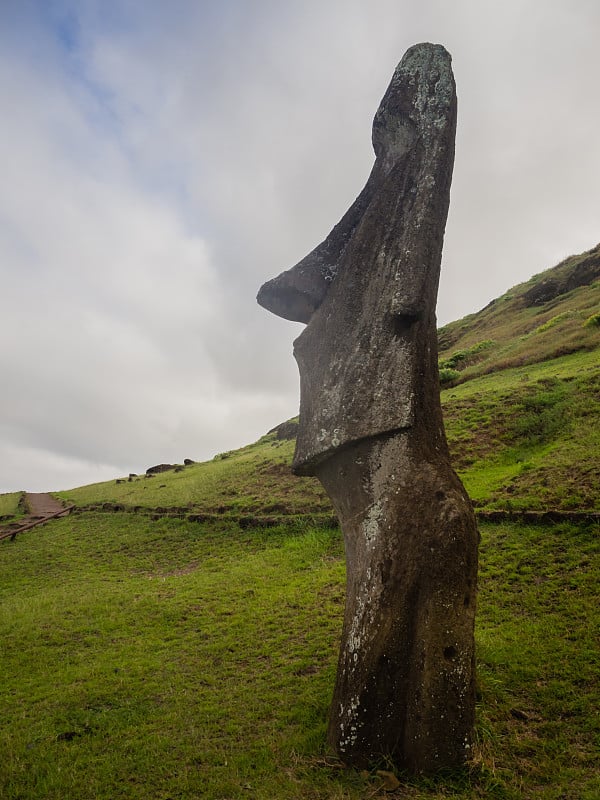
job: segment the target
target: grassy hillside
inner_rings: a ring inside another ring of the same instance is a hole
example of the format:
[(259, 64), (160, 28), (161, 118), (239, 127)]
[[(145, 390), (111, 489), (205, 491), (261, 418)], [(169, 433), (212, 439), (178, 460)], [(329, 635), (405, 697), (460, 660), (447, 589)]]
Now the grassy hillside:
[[(478, 509), (600, 511), (600, 351), (596, 349), (516, 368), (490, 373), (442, 391), (447, 433), (455, 465)], [(295, 442), (278, 439), (275, 432), (248, 446), (216, 457), (213, 461), (181, 467), (150, 477), (142, 475), (78, 488), (58, 493), (65, 501), (82, 507), (106, 503), (117, 504), (124, 510), (162, 509), (179, 515), (231, 516), (249, 518), (307, 515), (314, 520), (332, 511), (328, 500), (316, 479), (294, 477), (289, 470)]]
[(568, 258), (555, 267), (532, 277), (529, 281), (514, 287), (479, 312), (447, 325), (439, 331), (439, 348), (443, 382), (450, 384), (464, 381), (476, 376), (503, 369), (551, 360), (566, 354), (596, 349), (600, 343), (600, 244), (590, 251)]
[(598, 511), (600, 507), (600, 351), (596, 349), (522, 367), (503, 370), (470, 380), (460, 385), (442, 392), (446, 428), (454, 463), (477, 508), (510, 510), (517, 509)]
[(511, 289), (481, 311), (444, 327), (439, 332), (440, 372), (447, 433), (455, 463), (477, 507), (499, 509), (548, 509), (599, 510), (600, 494), (600, 244), (588, 252), (577, 255)]
[[(9, 800), (145, 800), (149, 798), (290, 800), (383, 797), (377, 775), (342, 770), (323, 748), (326, 715), (332, 690), (343, 603), (344, 561), (339, 531), (300, 526), (241, 530), (237, 525), (88, 512), (53, 522), (0, 547), (0, 718), (0, 796)], [(597, 767), (599, 659), (595, 635), (600, 621), (596, 594), (600, 573), (595, 529), (568, 525), (542, 528), (512, 524), (482, 526), (480, 588), (477, 630), (479, 696), (476, 750), (470, 769), (432, 781), (409, 780), (395, 796), (417, 798), (528, 798), (590, 800), (600, 795)]]
[[(324, 748), (323, 739), (334, 678), (343, 607), (345, 569), (340, 531), (330, 526), (330, 504), (316, 480), (293, 478), (289, 468), (294, 446), (286, 425), (253, 444), (206, 462), (59, 492), (62, 498), (77, 505), (77, 513), (0, 544), (0, 749), (0, 797), (10, 800), (242, 800), (354, 800), (385, 795), (380, 775), (345, 770)], [(469, 768), (434, 781), (407, 780), (389, 797), (478, 799), (595, 800), (600, 794), (597, 753), (600, 742), (597, 585), (600, 577), (597, 524), (530, 525), (481, 523), (480, 589), (476, 630), (479, 692), (476, 748)], [(598, 253), (597, 247), (512, 290), (480, 312), (440, 331), (444, 415), (454, 462), (479, 510), (600, 511), (600, 351)], [(0, 496), (0, 516), (16, 514), (19, 494)]]
[(132, 476), (123, 482), (111, 481), (58, 493), (62, 498), (81, 506), (109, 502), (122, 504), (129, 510), (136, 507), (144, 508), (169, 507), (175, 512), (202, 512), (209, 515), (234, 514), (238, 515), (267, 514), (293, 515), (330, 512), (330, 506), (318, 483), (311, 479), (298, 479), (291, 474), (290, 465), (294, 444), (293, 440), (278, 440), (275, 432), (263, 437), (256, 443), (232, 452), (221, 454), (209, 462), (193, 464), (150, 476)]
[(15, 516), (19, 513), (19, 506), (23, 493), (21, 492), (0, 494), (0, 520), (7, 518), (11, 518)]
[[(570, 258), (513, 289), (480, 311), (439, 330), (443, 404), (448, 438), (455, 465), (477, 507), (489, 510), (531, 510), (600, 511), (600, 245), (584, 254)], [(121, 504), (125, 509), (170, 508), (175, 512), (213, 515), (330, 514), (330, 504), (315, 480), (293, 478), (289, 471), (294, 444), (271, 433), (252, 445), (219, 456), (211, 462), (187, 466), (151, 477), (137, 476), (61, 492), (60, 497), (81, 506), (105, 503)]]

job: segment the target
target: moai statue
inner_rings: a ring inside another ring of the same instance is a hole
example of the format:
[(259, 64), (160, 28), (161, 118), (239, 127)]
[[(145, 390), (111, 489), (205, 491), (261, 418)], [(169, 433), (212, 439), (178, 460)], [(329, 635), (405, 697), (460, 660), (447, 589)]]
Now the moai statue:
[(293, 468), (298, 475), (316, 475), (329, 493), (344, 534), (347, 568), (346, 607), (336, 683), (327, 738), (344, 762), (360, 767), (386, 756), (411, 773), (429, 773), (463, 764), (469, 756), (474, 719), (474, 622), (476, 595), (478, 531), (470, 502), (450, 463), (440, 404), (435, 307), (454, 156), (456, 97), (450, 55), (440, 45), (420, 44), (409, 49), (399, 64), (374, 119), (372, 140), (377, 159), (363, 191), (325, 240), (293, 268), (261, 286), (257, 302), (277, 315), (308, 324), (293, 346), (301, 377), (300, 422)]

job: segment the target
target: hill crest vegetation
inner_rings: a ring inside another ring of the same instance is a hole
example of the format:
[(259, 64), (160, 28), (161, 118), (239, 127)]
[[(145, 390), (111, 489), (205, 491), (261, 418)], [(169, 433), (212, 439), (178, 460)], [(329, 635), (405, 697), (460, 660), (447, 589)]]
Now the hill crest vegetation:
[[(453, 380), (442, 381), (442, 399), (447, 435), (454, 463), (476, 507), (481, 510), (600, 511), (600, 432), (598, 422), (600, 407), (600, 325), (592, 322), (600, 313), (600, 244), (586, 253), (572, 257), (509, 291), (481, 311), (440, 329), (440, 372), (450, 369), (455, 373)], [(57, 493), (66, 502), (83, 506), (113, 503), (125, 510), (172, 508), (174, 513), (243, 516), (272, 515), (284, 517), (331, 515), (330, 503), (316, 480), (291, 476), (289, 468), (293, 451), (294, 424), (290, 420), (249, 446), (218, 455), (212, 460), (148, 478), (135, 476), (118, 483), (108, 482)]]

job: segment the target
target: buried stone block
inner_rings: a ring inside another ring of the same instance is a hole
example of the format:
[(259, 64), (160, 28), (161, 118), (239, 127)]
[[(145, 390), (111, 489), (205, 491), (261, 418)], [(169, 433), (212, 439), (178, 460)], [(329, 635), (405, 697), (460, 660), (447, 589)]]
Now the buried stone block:
[(346, 607), (336, 682), (329, 723), (328, 741), (345, 762), (361, 767), (385, 757), (408, 771), (428, 773), (463, 764), (469, 756), (474, 719), (474, 632), (478, 534), (471, 504), (450, 463), (439, 396), (435, 307), (454, 156), (456, 97), (450, 56), (440, 45), (422, 44), (409, 49), (398, 66), (373, 121), (374, 166), (361, 194), (326, 239), (296, 266), (261, 287), (257, 301), (275, 314), (308, 324), (293, 346), (301, 378), (300, 416), (293, 470), (300, 475), (317, 475), (332, 500), (343, 531), (347, 565)]

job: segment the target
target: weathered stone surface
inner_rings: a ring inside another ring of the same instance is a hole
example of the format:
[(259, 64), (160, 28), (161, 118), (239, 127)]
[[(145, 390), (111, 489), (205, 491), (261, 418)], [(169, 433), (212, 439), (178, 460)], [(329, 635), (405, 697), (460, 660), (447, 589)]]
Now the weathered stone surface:
[[(567, 270), (562, 274), (544, 279), (538, 282), (523, 294), (523, 303), (527, 307), (542, 305), (581, 286), (589, 285), (600, 277), (600, 244), (584, 254)], [(567, 259), (568, 262), (575, 259)]]
[(288, 440), (296, 438), (298, 433), (299, 425), (295, 420), (289, 420), (280, 424), (267, 432), (270, 434), (275, 433), (278, 440)]
[(329, 725), (329, 741), (343, 759), (358, 766), (388, 755), (400, 766), (419, 773), (463, 764), (468, 755), (474, 719), (474, 624), (478, 538), (472, 507), (449, 462), (439, 397), (435, 305), (454, 154), (456, 97), (450, 57), (441, 45), (421, 44), (410, 49), (399, 64), (373, 122), (373, 142), (376, 160), (364, 190), (327, 239), (295, 267), (261, 287), (257, 301), (279, 315), (309, 323), (293, 346), (301, 377), (300, 421), (294, 463), (296, 473), (317, 475), (333, 501), (344, 534), (347, 564), (347, 598), (338, 672)]
[(330, 715), (329, 741), (345, 761), (361, 766), (387, 755), (409, 771), (430, 773), (463, 763), (469, 754), (474, 717), (474, 625), (477, 567), (477, 529), (465, 491), (445, 460), (423, 457), (407, 433), (367, 440), (340, 451), (321, 465), (317, 474), (332, 499), (344, 533), (347, 567), (346, 605), (337, 679)]
[(175, 469), (176, 465), (172, 464), (161, 464), (150, 467), (146, 471), (146, 476), (150, 476), (158, 474)]
[[(456, 104), (452, 74), (441, 47), (413, 47), (398, 66), (373, 123), (373, 143), (377, 158), (365, 188), (330, 236), (296, 267), (262, 286), (257, 301), (283, 317), (292, 306), (312, 307), (319, 303), (306, 329), (295, 342), (295, 356), (299, 364), (301, 379), (301, 423), (294, 466), (297, 471), (311, 474), (315, 464), (333, 450), (352, 441), (415, 424), (415, 409), (421, 406), (422, 382), (418, 373), (423, 359), (430, 359), (430, 337), (422, 334), (432, 326), (444, 228), (438, 221), (447, 214), (453, 157)], [(312, 275), (314, 290), (306, 301), (308, 274)], [(303, 314), (292, 318), (308, 321)]]

